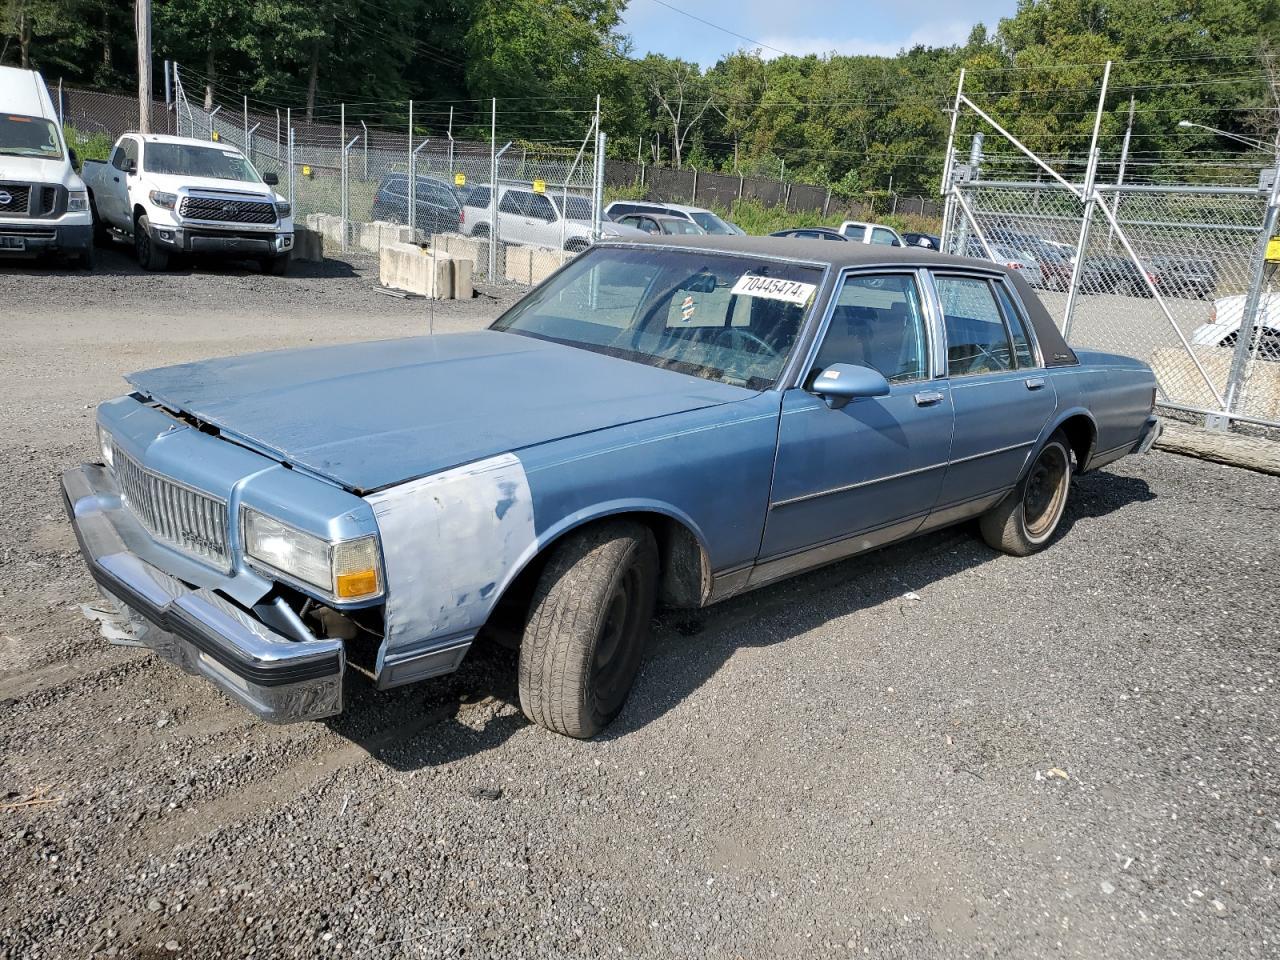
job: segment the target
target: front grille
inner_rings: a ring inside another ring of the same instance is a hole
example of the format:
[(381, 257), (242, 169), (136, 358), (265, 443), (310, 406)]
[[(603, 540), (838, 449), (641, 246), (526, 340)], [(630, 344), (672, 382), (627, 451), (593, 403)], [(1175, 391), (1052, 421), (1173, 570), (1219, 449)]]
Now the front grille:
[(185, 553), (223, 569), (228, 567), (227, 507), (225, 503), (209, 495), (195, 491), (143, 468), (117, 445), (113, 445), (113, 467), (121, 492), (123, 502), (145, 528), (159, 540)]
[(9, 184), (0, 184), (0, 214), (27, 216), (28, 210), (31, 186), (27, 185)]
[(274, 205), (269, 202), (228, 199), (199, 196), (190, 196), (183, 199), (179, 210), (181, 217), (209, 221), (243, 223), (270, 224), (275, 223), (277, 218)]

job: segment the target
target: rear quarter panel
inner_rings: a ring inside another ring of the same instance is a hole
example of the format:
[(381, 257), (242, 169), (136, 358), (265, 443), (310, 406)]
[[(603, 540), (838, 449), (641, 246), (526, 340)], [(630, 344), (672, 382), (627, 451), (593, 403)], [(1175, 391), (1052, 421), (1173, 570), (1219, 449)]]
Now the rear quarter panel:
[(1149, 366), (1133, 358), (1096, 351), (1077, 350), (1080, 365), (1051, 369), (1059, 404), (1059, 422), (1077, 413), (1086, 413), (1092, 418), (1097, 433), (1092, 456), (1096, 458), (1137, 442), (1151, 410), (1152, 393), (1157, 383)]

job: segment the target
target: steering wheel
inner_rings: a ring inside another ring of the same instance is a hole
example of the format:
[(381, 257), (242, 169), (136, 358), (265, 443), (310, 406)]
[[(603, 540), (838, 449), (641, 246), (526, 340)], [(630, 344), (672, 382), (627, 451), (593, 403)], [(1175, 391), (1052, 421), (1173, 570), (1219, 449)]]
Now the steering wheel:
[(730, 344), (725, 345), (731, 350), (740, 351), (744, 342), (754, 344), (757, 349), (741, 351), (758, 355), (763, 353), (766, 358), (775, 358), (779, 356), (779, 351), (755, 334), (741, 328), (729, 327), (717, 328), (715, 339), (720, 340), (725, 334), (729, 335)]

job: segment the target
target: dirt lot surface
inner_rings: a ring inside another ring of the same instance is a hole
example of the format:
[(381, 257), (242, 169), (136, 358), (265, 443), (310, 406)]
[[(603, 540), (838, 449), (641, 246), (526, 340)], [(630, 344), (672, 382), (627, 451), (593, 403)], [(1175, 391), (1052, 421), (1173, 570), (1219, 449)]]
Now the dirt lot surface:
[[(526, 724), (515, 705), (513, 654), (480, 648), (454, 676), (383, 695), (362, 691), (338, 721), (277, 728), (257, 723), (210, 688), (139, 650), (106, 645), (78, 608), (95, 597), (56, 492), (58, 471), (94, 456), (93, 404), (122, 390), (122, 371), (251, 349), (425, 332), (428, 305), (377, 294), (365, 263), (334, 263), (285, 279), (229, 268), (147, 277), (113, 254), (93, 276), (0, 267), (0, 407), (0, 958), (65, 957), (884, 957), (1273, 958), (1280, 955), (1280, 653), (1275, 572), (1280, 565), (1276, 478), (1162, 452), (1078, 480), (1060, 541), (1029, 560), (998, 556), (962, 527), (825, 569), (695, 615), (663, 616), (629, 707), (604, 737), (575, 743)], [(436, 305), (435, 331), (479, 327), (500, 310), (500, 299)]]

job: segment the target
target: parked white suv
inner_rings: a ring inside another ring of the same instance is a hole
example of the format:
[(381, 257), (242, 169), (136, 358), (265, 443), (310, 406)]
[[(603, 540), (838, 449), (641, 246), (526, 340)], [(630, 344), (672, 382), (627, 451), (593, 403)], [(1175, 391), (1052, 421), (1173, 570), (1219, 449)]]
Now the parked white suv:
[(203, 140), (135, 133), (120, 136), (108, 162), (85, 162), (84, 177), (89, 190), (97, 239), (106, 241), (111, 231), (132, 239), (140, 265), (147, 270), (164, 270), (175, 252), (259, 260), (265, 272), (281, 275), (287, 271), (294, 241), (291, 205), (272, 189), (278, 181), (274, 174), (260, 175), (239, 149)]
[(0, 257), (33, 256), (46, 252), (72, 256), (86, 269), (93, 266), (92, 224), (86, 186), (76, 171), (74, 155), (66, 145), (56, 110), (40, 73), (8, 67), (0, 67)]
[(897, 231), (886, 225), (849, 220), (842, 223), (838, 232), (856, 242), (902, 247), (906, 245)]
[(624, 200), (612, 202), (605, 207), (604, 215), (611, 220), (618, 220), (622, 217), (633, 214), (656, 214), (673, 216), (691, 221), (699, 226), (704, 233), (715, 235), (745, 235), (745, 231), (736, 225), (724, 220), (712, 211), (702, 208), (677, 204), (645, 201), (631, 201)]
[[(497, 238), (503, 242), (560, 249), (579, 253), (591, 244), (591, 203), (589, 198), (578, 195), (563, 196), (551, 193), (537, 193), (523, 188), (499, 186)], [(488, 185), (471, 188), (464, 202), (462, 229), (465, 234), (480, 238), (488, 238), (492, 230), (491, 192)], [(601, 232), (603, 237), (636, 237), (646, 235), (641, 231), (602, 219)]]

